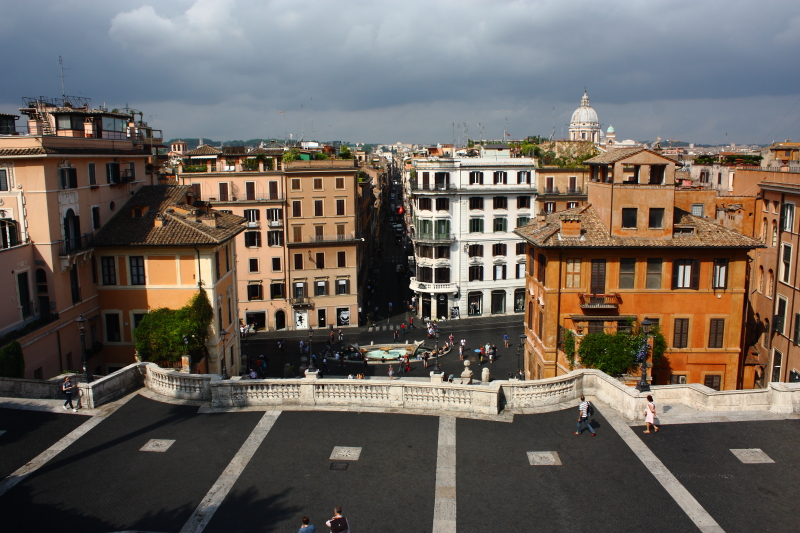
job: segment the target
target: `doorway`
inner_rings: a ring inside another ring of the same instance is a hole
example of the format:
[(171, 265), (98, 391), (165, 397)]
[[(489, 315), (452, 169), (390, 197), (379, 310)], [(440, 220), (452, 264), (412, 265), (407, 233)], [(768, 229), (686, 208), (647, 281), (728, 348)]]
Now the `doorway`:
[(275, 313), (275, 330), (282, 330), (286, 328), (286, 318), (284, 310), (277, 310)]
[(446, 294), (438, 294), (437, 297), (437, 318), (443, 319), (441, 318), (447, 319), (448, 315), (448, 299)]

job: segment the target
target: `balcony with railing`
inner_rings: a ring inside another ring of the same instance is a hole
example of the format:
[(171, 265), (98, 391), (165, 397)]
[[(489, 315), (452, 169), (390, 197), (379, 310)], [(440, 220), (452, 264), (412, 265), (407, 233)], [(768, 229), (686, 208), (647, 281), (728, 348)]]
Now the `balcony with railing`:
[(447, 232), (417, 232), (412, 238), (413, 241), (417, 243), (450, 243), (454, 242), (455, 238), (454, 234)]
[(555, 196), (578, 195), (582, 195), (585, 193), (581, 187), (568, 187), (564, 188), (556, 187), (543, 187), (539, 193), (539, 196), (547, 196), (551, 195)]
[(618, 309), (621, 303), (621, 297), (619, 293), (602, 294), (590, 293), (579, 293), (580, 305), (581, 309)]
[(300, 241), (293, 240), (289, 242), (289, 246), (295, 245), (337, 243), (358, 242), (362, 239), (354, 232), (349, 232), (349, 233), (330, 235), (331, 234), (313, 235), (303, 235)]
[(268, 220), (268, 226), (271, 228), (279, 228), (283, 226), (283, 222), (280, 218), (275, 220)]
[(410, 280), (410, 286), (411, 290), (416, 292), (439, 293), (454, 293), (458, 291), (458, 283), (433, 283), (418, 281), (416, 277), (412, 277)]
[(252, 221), (249, 221), (245, 222), (244, 227), (252, 229), (256, 229), (261, 227), (261, 225), (260, 221), (256, 220)]
[(312, 308), (314, 304), (312, 298), (305, 296), (301, 296), (303, 297), (299, 297), (289, 298), (290, 305), (295, 308)]
[(58, 242), (59, 246), (59, 256), (66, 257), (90, 250), (92, 247), (91, 239), (92, 235), (91, 233), (83, 233), (80, 237), (64, 239)]

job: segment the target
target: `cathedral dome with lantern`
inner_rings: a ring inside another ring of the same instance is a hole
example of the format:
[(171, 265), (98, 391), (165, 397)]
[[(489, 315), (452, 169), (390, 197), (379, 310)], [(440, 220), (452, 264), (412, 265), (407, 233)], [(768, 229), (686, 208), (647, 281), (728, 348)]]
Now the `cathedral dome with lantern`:
[(590, 105), (588, 94), (585, 91), (581, 101), (580, 107), (576, 109), (572, 115), (569, 127), (569, 140), (583, 140), (598, 143), (601, 141), (601, 130), (599, 120), (596, 112)]

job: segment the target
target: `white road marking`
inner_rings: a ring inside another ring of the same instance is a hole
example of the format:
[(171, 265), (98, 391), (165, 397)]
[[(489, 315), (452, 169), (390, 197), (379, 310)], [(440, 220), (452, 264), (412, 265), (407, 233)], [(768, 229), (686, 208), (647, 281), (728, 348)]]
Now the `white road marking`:
[(433, 533), (456, 533), (456, 527), (456, 418), (452, 416), (440, 416), (438, 439), (436, 478), (434, 509)]
[(219, 507), (273, 426), (281, 411), (267, 411), (212, 487), (182, 528), (180, 533), (201, 533), (208, 524)]

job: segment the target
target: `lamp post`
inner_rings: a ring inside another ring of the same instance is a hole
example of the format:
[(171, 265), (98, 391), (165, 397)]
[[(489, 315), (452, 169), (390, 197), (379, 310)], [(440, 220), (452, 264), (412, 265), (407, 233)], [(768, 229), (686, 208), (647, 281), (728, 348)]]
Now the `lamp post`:
[(641, 329), (645, 336), (644, 345), (641, 353), (642, 375), (641, 380), (636, 387), (640, 392), (645, 392), (650, 391), (650, 387), (647, 381), (647, 357), (649, 349), (649, 335), (652, 324), (646, 317), (645, 319), (641, 324)]
[(225, 380), (229, 379), (229, 376), (227, 374), (225, 359), (225, 340), (228, 333), (226, 330), (222, 330), (219, 335), (222, 341), (221, 360), (222, 379)]
[(440, 372), (439, 358), (438, 341), (439, 334), (438, 330), (435, 330), (434, 333), (435, 342), (436, 360), (436, 373)]
[(524, 373), (521, 366), (520, 362), (520, 358), (522, 347), (527, 339), (527, 337), (524, 333), (519, 336), (519, 340), (517, 354), (517, 358), (518, 376), (523, 379)]
[(88, 370), (87, 359), (86, 347), (85, 342), (85, 324), (87, 320), (81, 315), (75, 320), (79, 325), (81, 345), (82, 364), (85, 381), (87, 384), (91, 382), (91, 377)]

